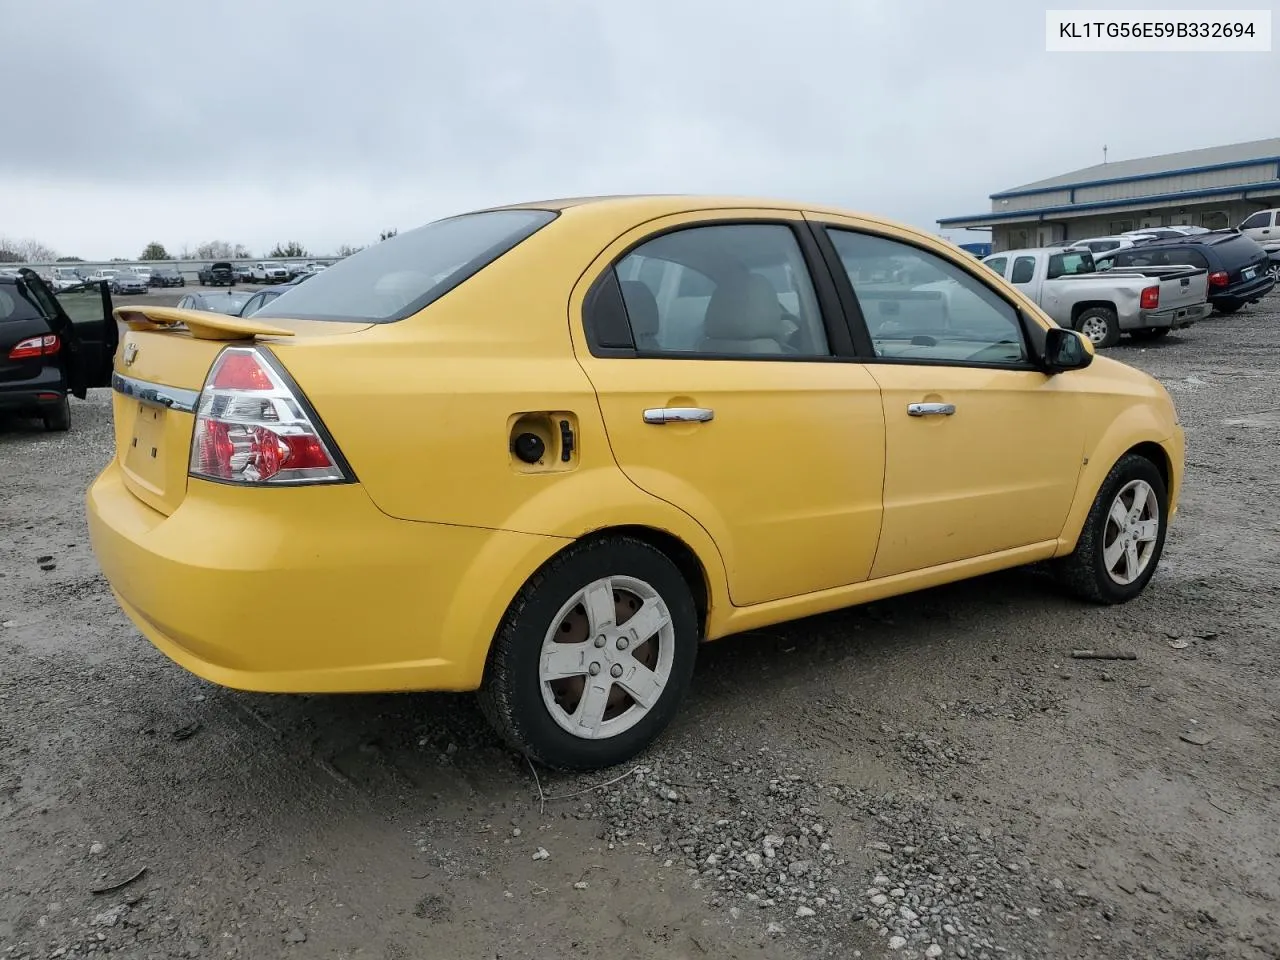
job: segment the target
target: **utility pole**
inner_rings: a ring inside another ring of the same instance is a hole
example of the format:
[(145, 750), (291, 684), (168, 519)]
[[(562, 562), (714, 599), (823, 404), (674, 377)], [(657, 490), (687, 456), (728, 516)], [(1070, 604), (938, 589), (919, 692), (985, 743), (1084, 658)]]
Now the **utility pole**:
[(1103, 163), (1105, 164), (1107, 161), (1107, 147), (1104, 143), (1103, 149), (1102, 147), (1103, 153)]

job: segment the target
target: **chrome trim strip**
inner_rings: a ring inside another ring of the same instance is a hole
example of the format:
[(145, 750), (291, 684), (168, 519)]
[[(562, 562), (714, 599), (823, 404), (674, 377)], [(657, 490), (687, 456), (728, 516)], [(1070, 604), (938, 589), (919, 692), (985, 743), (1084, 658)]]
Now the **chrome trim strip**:
[(142, 403), (194, 414), (200, 396), (199, 392), (144, 381), (113, 372), (112, 377), (112, 389), (122, 395), (136, 399)]

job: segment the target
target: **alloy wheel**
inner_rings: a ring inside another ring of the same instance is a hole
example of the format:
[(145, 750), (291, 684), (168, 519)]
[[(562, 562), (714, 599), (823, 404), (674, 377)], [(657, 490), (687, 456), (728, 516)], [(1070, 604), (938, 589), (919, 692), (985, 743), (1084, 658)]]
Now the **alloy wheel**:
[(553, 619), (543, 641), (539, 663), (539, 677), (543, 703), (557, 725), (577, 738), (593, 740), (612, 738), (636, 726), (657, 703), (671, 678), (675, 654), (675, 632), (671, 613), (659, 593), (647, 582), (627, 575), (599, 578), (574, 594)]
[(1135, 479), (1124, 485), (1114, 499), (1108, 514), (1103, 540), (1103, 561), (1109, 577), (1117, 584), (1124, 585), (1132, 583), (1140, 577), (1150, 563), (1155, 552), (1160, 520), (1158, 499), (1152, 487), (1145, 480)]

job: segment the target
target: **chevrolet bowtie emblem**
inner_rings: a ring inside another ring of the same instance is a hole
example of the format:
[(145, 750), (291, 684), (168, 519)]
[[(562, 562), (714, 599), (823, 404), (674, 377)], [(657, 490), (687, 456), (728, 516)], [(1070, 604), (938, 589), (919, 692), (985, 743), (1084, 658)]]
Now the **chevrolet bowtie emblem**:
[(122, 358), (124, 365), (128, 366), (132, 365), (135, 360), (138, 353), (138, 345), (134, 342), (130, 342), (125, 345)]

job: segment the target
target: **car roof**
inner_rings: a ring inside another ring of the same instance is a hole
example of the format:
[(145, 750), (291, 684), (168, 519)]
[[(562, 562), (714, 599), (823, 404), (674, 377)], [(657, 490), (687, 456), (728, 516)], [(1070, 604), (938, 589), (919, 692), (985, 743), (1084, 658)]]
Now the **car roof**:
[(551, 199), (501, 205), (467, 212), (487, 212), (501, 210), (545, 210), (575, 214), (610, 214), (638, 225), (647, 219), (679, 214), (748, 209), (805, 212), (862, 219), (873, 223), (891, 226), (936, 239), (933, 235), (901, 222), (891, 220), (863, 211), (833, 205), (775, 198), (727, 195), (675, 194), (624, 194)]
[(1235, 230), (1215, 231), (1207, 233), (1187, 235), (1175, 238), (1171, 237), (1154, 239), (1147, 243), (1143, 244), (1143, 248), (1153, 246), (1202, 245), (1214, 245), (1244, 235)]

